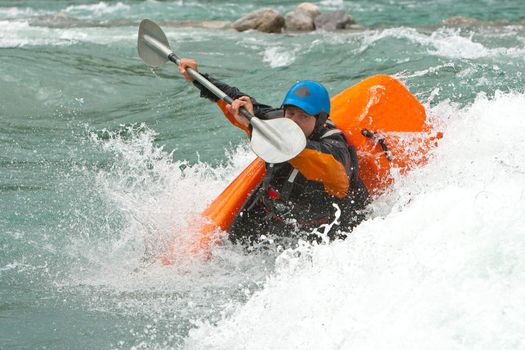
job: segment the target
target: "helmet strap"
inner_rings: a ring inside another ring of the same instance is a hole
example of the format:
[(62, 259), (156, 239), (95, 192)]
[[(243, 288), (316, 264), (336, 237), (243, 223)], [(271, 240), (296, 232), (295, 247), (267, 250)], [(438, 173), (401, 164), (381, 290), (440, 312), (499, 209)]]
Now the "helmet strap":
[(316, 115), (316, 127), (321, 126), (323, 126), (326, 122), (329, 116), (326, 112), (322, 111)]
[(326, 123), (329, 116), (326, 112), (320, 112), (319, 114), (315, 115), (316, 119), (316, 121), (313, 132), (312, 133), (309, 138), (313, 140), (319, 140), (321, 136), (323, 133), (324, 127)]

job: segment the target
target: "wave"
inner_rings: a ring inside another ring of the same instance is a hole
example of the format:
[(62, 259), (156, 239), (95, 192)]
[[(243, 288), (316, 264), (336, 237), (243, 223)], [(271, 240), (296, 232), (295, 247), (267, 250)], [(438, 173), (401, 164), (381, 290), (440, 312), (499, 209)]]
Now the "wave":
[(444, 120), (445, 136), (429, 164), (397, 182), (393, 190), (374, 204), (375, 215), (355, 229), (349, 239), (329, 245), (305, 246), (283, 253), (277, 260), (277, 272), (266, 281), (263, 289), (253, 295), (245, 305), (239, 305), (234, 314), (215, 324), (202, 322), (199, 328), (191, 331), (186, 343), (187, 349), (344, 348), (375, 349), (379, 348), (400, 349), (462, 349), (467, 343), (469, 348), (519, 348), (523, 340), (521, 329), (525, 313), (525, 258), (522, 253), (525, 248), (525, 219), (522, 214), (525, 210), (525, 155), (518, 148), (525, 130), (525, 121), (521, 116), (525, 103), (525, 95), (517, 93), (497, 93), (493, 98), (480, 94), (470, 106), (460, 108), (449, 102), (442, 102), (430, 111)]
[(130, 8), (130, 6), (119, 1), (115, 3), (109, 3), (102, 1), (96, 4), (82, 5), (71, 5), (65, 8), (63, 12), (68, 14), (91, 18), (106, 14), (111, 14), (116, 12), (120, 12), (124, 15)]
[[(375, 31), (365, 37), (360, 51), (364, 51), (376, 42), (393, 38), (400, 39), (406, 39), (414, 43), (427, 47), (428, 54), (433, 55), (456, 59), (476, 59), (486, 57), (508, 56), (515, 57), (522, 57), (525, 52), (525, 48), (522, 43), (516, 43), (516, 47), (500, 47), (488, 48), (480, 42), (475, 41), (472, 34), (465, 36), (461, 34), (461, 29), (453, 28), (439, 28), (429, 34), (420, 31), (414, 28), (405, 28), (401, 27)], [(501, 33), (502, 36), (507, 36), (507, 33)]]
[[(156, 132), (144, 125), (123, 126), (115, 131), (102, 130), (90, 132), (90, 139), (85, 141), (85, 148), (95, 147), (105, 155), (107, 163), (79, 167), (75, 173), (68, 173), (62, 186), (78, 194), (77, 201), (72, 204), (63, 225), (67, 230), (67, 243), (61, 247), (62, 259), (70, 261), (64, 274), (52, 276), (53, 284), (77, 308), (147, 320), (148, 328), (132, 330), (134, 344), (151, 348), (176, 348), (195, 319), (217, 320), (231, 311), (231, 305), (244, 302), (249, 294), (264, 280), (274, 261), (264, 256), (246, 256), (238, 249), (227, 244), (217, 248), (211, 261), (204, 261), (198, 258), (182, 260), (171, 266), (163, 266), (158, 260), (148, 258), (166, 250), (166, 243), (183, 242), (188, 236), (188, 220), (199, 213), (254, 157), (245, 145), (227, 152), (227, 162), (213, 166), (200, 162), (192, 164), (178, 158), (177, 151), (168, 152), (155, 144)], [(21, 264), (16, 263), (3, 267), (8, 271), (26, 269)], [(160, 335), (152, 338), (151, 333)]]
[(29, 17), (36, 16), (46, 15), (52, 13), (49, 11), (41, 10), (37, 10), (32, 8), (26, 7), (23, 8), (19, 7), (0, 7), (0, 20), (23, 18)]
[(0, 20), (17, 19), (22, 19), (26, 20), (42, 16), (55, 16), (59, 17), (64, 16), (72, 17), (78, 19), (94, 19), (98, 17), (104, 17), (104, 15), (114, 14), (116, 13), (121, 14), (124, 19), (131, 8), (129, 5), (119, 2), (113, 4), (109, 4), (105, 2), (99, 2), (99, 3), (87, 5), (71, 5), (64, 8), (53, 11), (28, 7), (0, 7)]
[(270, 67), (274, 68), (287, 66), (291, 64), (295, 61), (295, 55), (297, 50), (290, 50), (290, 48), (278, 47), (271, 47), (264, 50), (263, 57), (263, 61), (269, 63)]
[[(70, 273), (75, 284), (102, 285), (115, 290), (149, 289), (167, 283), (161, 283), (159, 277), (167, 274), (166, 270), (174, 271), (157, 266), (148, 282), (141, 277), (137, 279), (129, 278), (128, 274), (137, 268), (141, 268), (148, 258), (152, 258), (147, 264), (158, 264), (157, 257), (166, 251), (167, 245), (173, 242), (184, 242), (189, 234), (188, 221), (202, 211), (254, 157), (247, 148), (240, 146), (227, 154), (228, 159), (225, 164), (213, 167), (205, 163), (190, 164), (183, 160), (172, 160), (177, 154), (166, 152), (163, 147), (155, 145), (154, 140), (156, 133), (144, 124), (125, 127), (117, 131), (102, 131), (91, 133), (90, 142), (112, 159), (110, 169), (86, 170), (85, 179), (94, 182), (95, 193), (89, 195), (98, 197), (110, 211), (105, 219), (95, 212), (98, 208), (91, 208), (93, 213), (85, 213), (90, 218), (109, 222), (115, 218), (120, 218), (114, 227), (92, 227), (88, 224), (80, 224), (82, 230), (72, 237), (72, 243), (68, 250), (70, 255), (83, 257), (86, 261), (81, 267), (85, 273)], [(98, 235), (100, 245), (85, 239)], [(198, 265), (197, 261), (182, 261), (181, 264)], [(188, 265), (174, 266), (187, 272)], [(91, 266), (92, 273), (86, 273), (86, 266)], [(168, 279), (177, 284), (181, 282)]]

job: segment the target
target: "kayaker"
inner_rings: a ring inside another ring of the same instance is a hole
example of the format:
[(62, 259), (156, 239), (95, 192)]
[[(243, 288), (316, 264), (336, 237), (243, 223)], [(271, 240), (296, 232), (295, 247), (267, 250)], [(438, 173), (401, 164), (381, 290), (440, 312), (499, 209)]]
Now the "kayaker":
[[(316, 81), (301, 81), (293, 85), (285, 96), (281, 107), (275, 108), (259, 103), (254, 98), (234, 88), (203, 73), (206, 78), (232, 98), (235, 102), (225, 107), (235, 118), (234, 124), (250, 134), (251, 130), (247, 119), (238, 112), (242, 106), (262, 120), (283, 117), (293, 120), (303, 131), (307, 139), (307, 148), (296, 157), (286, 162), (278, 164), (266, 164), (266, 176), (248, 198), (229, 230), (229, 239), (233, 242), (252, 246), (268, 238), (272, 240), (277, 239), (304, 237), (310, 240), (320, 240), (318, 236), (310, 234), (313, 229), (334, 220), (336, 211), (335, 203), (341, 210), (340, 224), (337, 230), (332, 229), (328, 236), (332, 239), (341, 238), (364, 218), (364, 209), (368, 201), (368, 191), (359, 177), (357, 156), (354, 147), (348, 145), (342, 132), (336, 128), (329, 119), (330, 109), (330, 97), (325, 87)], [(217, 103), (217, 98), (187, 73), (185, 67), (190, 67), (197, 71), (197, 62), (192, 59), (180, 59), (179, 72), (201, 90), (201, 96)]]

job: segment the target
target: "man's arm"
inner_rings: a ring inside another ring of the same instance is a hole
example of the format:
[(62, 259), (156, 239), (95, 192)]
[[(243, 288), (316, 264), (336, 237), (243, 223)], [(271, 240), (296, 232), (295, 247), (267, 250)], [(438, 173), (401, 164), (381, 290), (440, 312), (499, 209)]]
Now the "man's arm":
[[(234, 100), (238, 100), (240, 97), (245, 96), (249, 97), (250, 101), (253, 106), (253, 114), (261, 119), (266, 119), (266, 113), (276, 110), (270, 106), (258, 103), (255, 99), (240, 91), (238, 88), (230, 86), (206, 74), (199, 73), (204, 77)], [(218, 103), (221, 109), (226, 108), (226, 104), (221, 104), (217, 97), (214, 95), (192, 77), (187, 70), (188, 67), (198, 72), (197, 61), (189, 58), (180, 58), (178, 69), (182, 76), (183, 75), (186, 80), (193, 82), (196, 87), (201, 91), (201, 97), (207, 98), (214, 102)], [(234, 125), (240, 124), (241, 123), (236, 123), (231, 120), (230, 116), (226, 115)]]
[[(243, 96), (248, 96), (253, 104), (254, 112), (255, 116), (261, 119), (267, 119), (266, 114), (269, 112), (276, 110), (276, 109), (268, 105), (262, 104), (258, 102), (251, 96), (241, 91), (237, 88), (229, 85), (221, 81), (214, 78), (207, 74), (201, 74), (226, 94), (234, 100), (238, 99)], [(213, 102), (217, 102), (220, 100), (209, 91), (201, 84), (198, 81), (194, 80), (193, 83), (200, 91), (200, 97), (206, 98)]]

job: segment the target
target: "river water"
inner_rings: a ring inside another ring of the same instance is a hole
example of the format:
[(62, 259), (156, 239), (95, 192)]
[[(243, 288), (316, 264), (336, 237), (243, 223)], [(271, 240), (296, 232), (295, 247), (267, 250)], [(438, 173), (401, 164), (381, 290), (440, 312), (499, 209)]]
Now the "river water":
[[(525, 156), (522, 145), (525, 132), (525, 25), (525, 3), (520, 0), (435, 0), (317, 1), (322, 11), (345, 9), (365, 28), (358, 31), (271, 35), (263, 33), (176, 27), (173, 23), (184, 20), (233, 20), (257, 8), (270, 5), (284, 14), (298, 3), (291, 1), (154, 1), (1, 0), (0, 5), (0, 349), (525, 349)], [(395, 75), (420, 99), (445, 136), (427, 165), (400, 179), (389, 193), (372, 203), (370, 218), (355, 229), (349, 239), (329, 245), (303, 246), (280, 253), (248, 255), (227, 244), (215, 250), (211, 262), (189, 259), (167, 267), (144, 259), (145, 250), (158, 249), (175, 234), (182, 235), (190, 217), (203, 209), (253, 158), (241, 133), (226, 122), (214, 105), (198, 98), (198, 92), (180, 77), (172, 64), (155, 70), (145, 66), (136, 53), (138, 22), (144, 18), (168, 23), (164, 28), (175, 53), (199, 60), (201, 70), (240, 88), (265, 103), (278, 106), (286, 90), (298, 79), (315, 79), (324, 83), (332, 95), (368, 76), (379, 73)], [(452, 16), (469, 16), (481, 21), (473, 25), (445, 26), (442, 21)]]

